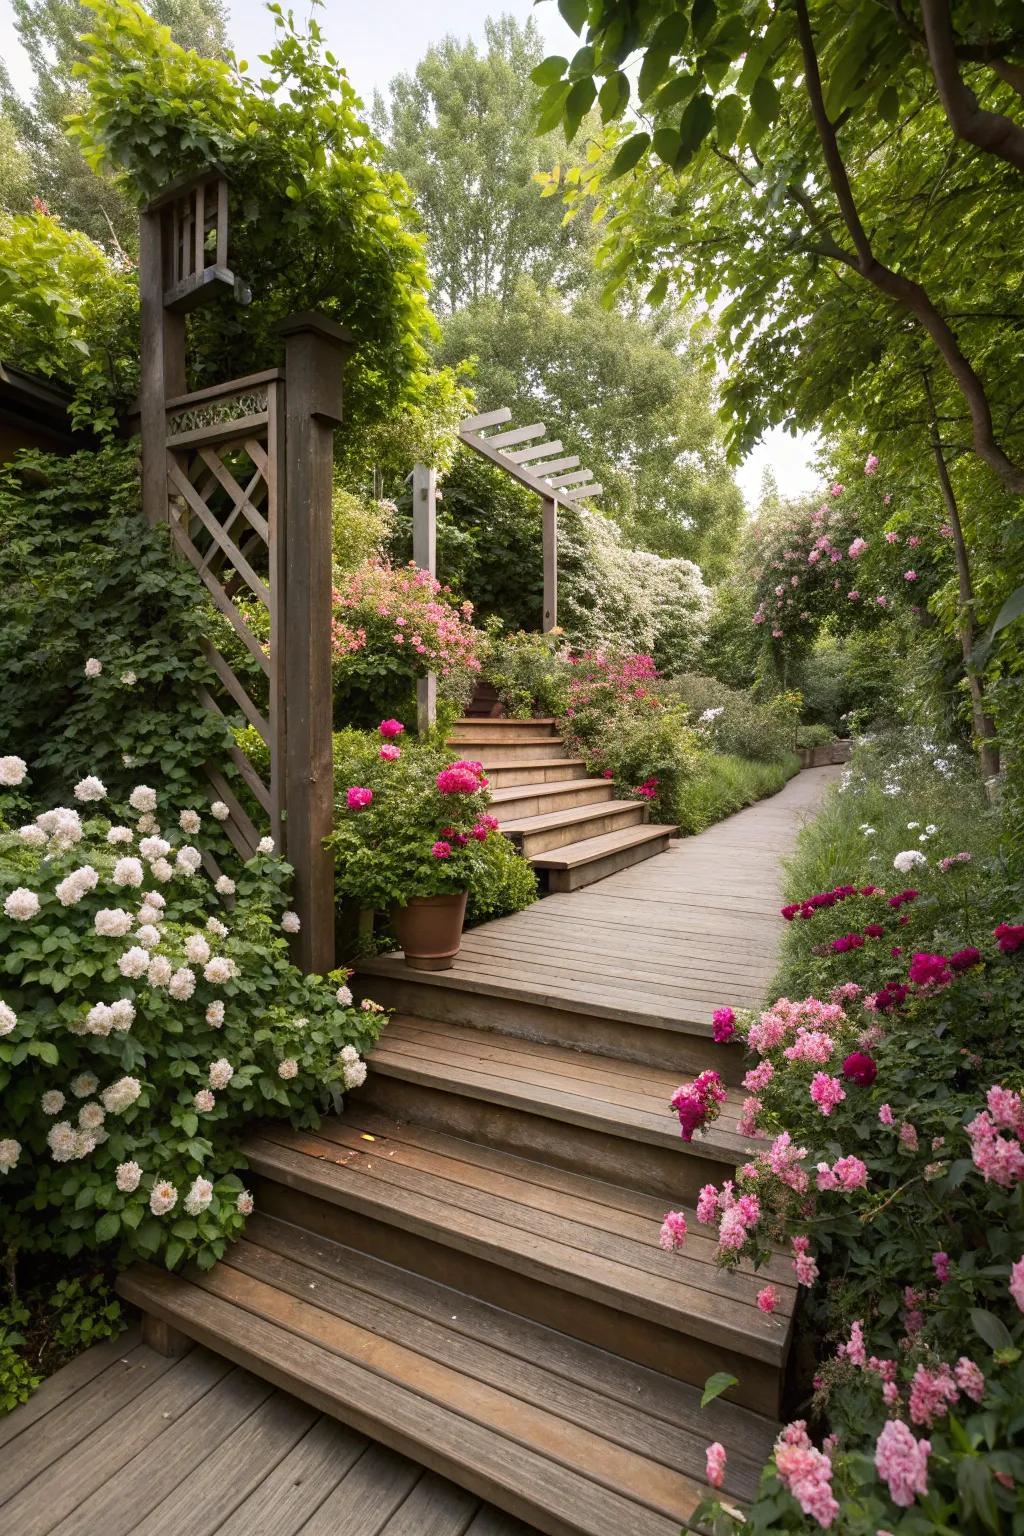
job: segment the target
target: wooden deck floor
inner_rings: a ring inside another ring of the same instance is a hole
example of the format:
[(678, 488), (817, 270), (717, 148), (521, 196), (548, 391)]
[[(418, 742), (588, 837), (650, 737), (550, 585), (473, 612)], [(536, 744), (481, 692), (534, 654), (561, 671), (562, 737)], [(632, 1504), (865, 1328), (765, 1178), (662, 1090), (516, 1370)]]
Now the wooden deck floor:
[(317, 1536), (538, 1536), (534, 1531), (468, 1493), (204, 1349), (196, 1348), (180, 1359), (169, 1359), (142, 1345), (132, 1330), (117, 1339), (95, 1347), (44, 1383), (30, 1401), (0, 1421), (0, 1530), (7, 1536)]

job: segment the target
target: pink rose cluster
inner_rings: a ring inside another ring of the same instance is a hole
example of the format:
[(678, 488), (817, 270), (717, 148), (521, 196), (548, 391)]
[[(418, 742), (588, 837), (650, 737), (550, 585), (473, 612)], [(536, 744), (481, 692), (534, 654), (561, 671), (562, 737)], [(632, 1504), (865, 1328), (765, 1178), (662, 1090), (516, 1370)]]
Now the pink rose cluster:
[(808, 1435), (805, 1421), (798, 1420), (785, 1427), (776, 1442), (774, 1452), (776, 1469), (779, 1479), (799, 1505), (803, 1513), (815, 1520), (822, 1529), (830, 1528), (839, 1513), (839, 1505), (832, 1492), (833, 1465), (828, 1454), (814, 1447)]
[(734, 1260), (761, 1219), (761, 1206), (759, 1198), (753, 1193), (737, 1194), (733, 1181), (727, 1179), (720, 1190), (710, 1184), (703, 1187), (698, 1198), (697, 1215), (701, 1224), (718, 1226), (718, 1260), (724, 1262)]
[(478, 654), (481, 636), (472, 624), (472, 603), (455, 603), (449, 590), (426, 571), (411, 564), (395, 569), (377, 557), (358, 567), (333, 594), (332, 647), (337, 658), (379, 642), (395, 646), (414, 663), (418, 672), (433, 671), (446, 678), (455, 671), (479, 672), (481, 664)]
[(716, 1043), (724, 1043), (733, 1038), (736, 1033), (736, 1016), (734, 1010), (730, 1007), (722, 1007), (714, 1011), (712, 1018), (713, 1038)]
[(691, 1084), (682, 1084), (673, 1094), (670, 1102), (679, 1119), (682, 1140), (691, 1142), (695, 1133), (704, 1129), (719, 1116), (721, 1105), (727, 1097), (719, 1072), (705, 1069)]
[(1010, 1189), (1024, 1180), (1024, 1111), (1020, 1094), (994, 1084), (986, 1093), (987, 1110), (979, 1112), (966, 1128), (971, 1145), (972, 1160), (985, 1181)]

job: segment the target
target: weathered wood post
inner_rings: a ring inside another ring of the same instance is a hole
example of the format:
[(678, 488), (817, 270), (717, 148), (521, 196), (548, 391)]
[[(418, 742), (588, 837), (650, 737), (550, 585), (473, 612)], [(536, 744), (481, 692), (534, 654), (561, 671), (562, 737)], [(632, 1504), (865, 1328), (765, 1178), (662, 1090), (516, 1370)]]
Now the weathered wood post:
[[(413, 469), (413, 560), (416, 565), (436, 578), (436, 525), (437, 477), (435, 468), (419, 463)], [(434, 672), (417, 681), (417, 731), (422, 735), (436, 724), (437, 694), (437, 680)]]
[(543, 550), (543, 631), (547, 632), (557, 627), (557, 598), (558, 580), (557, 557), (557, 499), (544, 496), (543, 503), (542, 546)]
[(297, 964), (306, 972), (327, 972), (334, 964), (334, 883), (332, 858), (323, 845), (332, 828), (333, 802), (331, 617), (332, 609), (332, 517), (333, 432), (342, 419), (342, 369), (352, 339), (336, 322), (315, 313), (290, 316), (278, 329), (285, 339), (285, 513), (283, 520), (285, 587), (279, 625), (286, 642), (284, 664), (285, 754), (285, 854), (295, 870), (295, 901), (303, 923), (292, 950)]

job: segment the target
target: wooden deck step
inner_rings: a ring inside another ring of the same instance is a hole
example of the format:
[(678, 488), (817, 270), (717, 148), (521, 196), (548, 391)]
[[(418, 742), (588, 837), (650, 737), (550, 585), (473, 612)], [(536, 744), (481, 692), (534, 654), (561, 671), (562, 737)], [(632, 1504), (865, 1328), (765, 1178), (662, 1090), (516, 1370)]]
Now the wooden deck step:
[(588, 805), (612, 801), (614, 796), (613, 785), (601, 778), (584, 777), (543, 784), (514, 784), (494, 789), (491, 798), (491, 810), (503, 824), (538, 818)]
[(585, 777), (585, 761), (581, 758), (557, 757), (537, 757), (527, 756), (521, 759), (507, 759), (506, 755), (495, 752), (492, 757), (489, 753), (481, 759), (492, 790), (512, 785), (541, 783)]
[[(468, 1489), (551, 1536), (675, 1536), (702, 1496), (703, 1445), (716, 1436), (732, 1450), (729, 1470), (734, 1497), (749, 1498), (774, 1425), (723, 1402), (703, 1416), (692, 1395), (662, 1376), (621, 1363), (577, 1343), (281, 1221), (261, 1216), (213, 1271), (176, 1276), (144, 1265), (123, 1274), (118, 1287), (128, 1299), (305, 1402)], [(422, 1536), (434, 1528), (426, 1521), (407, 1533)]]
[(644, 822), (647, 814), (646, 805), (636, 801), (609, 798), (594, 803), (532, 815), (501, 818), (502, 831), (515, 840), (526, 858), (580, 841)]
[[(699, 1388), (715, 1370), (727, 1369), (739, 1378), (734, 1400), (763, 1413), (775, 1414), (796, 1292), (792, 1268), (784, 1259), (774, 1260), (768, 1272), (718, 1270), (713, 1237), (688, 1213), (692, 1235), (683, 1254), (665, 1254), (658, 1241), (665, 1201), (453, 1136), (416, 1122), (401, 1122), (357, 1107), (352, 1115), (326, 1121), (315, 1135), (268, 1123), (245, 1142), (260, 1210), (427, 1276)], [(777, 1312), (768, 1317), (756, 1307), (756, 1295), (770, 1277), (780, 1296)]]
[[(637, 1062), (671, 1071), (679, 1080), (711, 1066), (729, 1083), (738, 1083), (744, 1072), (743, 1052), (738, 1046), (714, 1044), (710, 1017), (725, 995), (735, 997), (737, 983), (718, 982), (714, 961), (689, 956), (681, 945), (677, 961), (663, 967), (649, 957), (643, 937), (628, 931), (636, 949), (629, 959), (616, 954), (614, 944), (622, 936), (609, 931), (600, 972), (584, 935), (546, 914), (565, 898), (555, 894), (536, 907), (528, 929), (521, 926), (525, 913), (465, 933), (454, 968), (443, 972), (415, 972), (405, 966), (401, 953), (363, 958), (351, 985), (359, 998), (370, 998), (399, 1013), (535, 1041), (583, 1049), (602, 1058)], [(672, 994), (654, 991), (664, 978), (673, 984)]]
[(538, 718), (523, 720), (473, 717), (463, 719), (456, 723), (449, 736), (449, 744), (463, 752), (467, 743), (480, 743), (486, 745), (535, 742), (541, 739), (557, 739), (557, 726), (554, 718)]
[(548, 872), (548, 890), (560, 892), (569, 892), (597, 882), (667, 850), (671, 838), (678, 830), (674, 825), (641, 823), (603, 835), (568, 844), (546, 853), (536, 854), (530, 859), (534, 867)]
[(735, 1166), (756, 1151), (756, 1144), (737, 1133), (742, 1094), (731, 1089), (719, 1120), (688, 1144), (682, 1141), (669, 1099), (681, 1080), (677, 1072), (542, 1042), (409, 1015), (395, 1015), (371, 1055), (372, 1072), (358, 1096), (397, 1118), (414, 1120), (630, 1187), (656, 1193), (660, 1199), (694, 1201), (703, 1184), (732, 1176)]

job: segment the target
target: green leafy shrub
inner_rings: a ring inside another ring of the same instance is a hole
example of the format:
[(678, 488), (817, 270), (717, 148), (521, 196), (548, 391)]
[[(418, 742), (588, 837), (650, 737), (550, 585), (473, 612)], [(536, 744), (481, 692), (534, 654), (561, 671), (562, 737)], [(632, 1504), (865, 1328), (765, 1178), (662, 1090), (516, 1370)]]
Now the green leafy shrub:
[(817, 723), (798, 725), (796, 732), (796, 744), (798, 748), (807, 749), (832, 743), (836, 740), (835, 734), (828, 725)]
[[(212, 677), (199, 649), (199, 638), (210, 627), (212, 610), (192, 572), (171, 555), (167, 528), (150, 528), (139, 512), (135, 453), (121, 444), (68, 457), (26, 453), (0, 472), (0, 582), (5, 598), (0, 617), (0, 654), (4, 661), (4, 685), (0, 692), (0, 743), (29, 762), (36, 795), (51, 804), (71, 781), (96, 772), (114, 795), (125, 794), (138, 779), (158, 775), (169, 799), (191, 796), (207, 759), (223, 760), (230, 737), (222, 721), (196, 705), (196, 688)], [(89, 660), (102, 668), (97, 675), (85, 675)]]
[(29, 1309), (15, 1297), (0, 1309), (0, 1413), (10, 1412), (29, 1398), (42, 1379), (30, 1366), (23, 1352), (26, 1341), (25, 1330), (30, 1320)]
[(488, 625), (488, 641), (481, 675), (495, 687), (507, 715), (514, 718), (529, 718), (534, 715), (556, 717), (564, 714), (569, 702), (570, 668), (560, 642), (561, 631), (545, 633), (522, 631), (506, 632), (497, 622)]
[(48, 1300), (48, 1305), (55, 1318), (51, 1341), (61, 1356), (68, 1359), (106, 1338), (115, 1337), (125, 1328), (125, 1320), (121, 1304), (103, 1275), (96, 1274), (86, 1279), (74, 1278), (60, 1280)]
[[(201, 816), (187, 805), (179, 817), (169, 792), (136, 785), (127, 803), (111, 802), (94, 774), (75, 785), (77, 808), (57, 807), (14, 833), (0, 834), (0, 1091), (3, 1095), (0, 1146), (4, 1191), (0, 1236), (9, 1249), (40, 1247), (70, 1257), (89, 1247), (105, 1247), (119, 1260), (160, 1257), (169, 1268), (190, 1257), (208, 1268), (242, 1229), (251, 1202), (238, 1176), (240, 1139), (256, 1115), (282, 1116), (307, 1127), (363, 1074), (357, 1053), (373, 1039), (379, 1021), (372, 1011), (356, 1011), (338, 980), (303, 976), (288, 959), (285, 933), (296, 931), (296, 915), (282, 912), (290, 870), (266, 848), (215, 888), (201, 870)], [(16, 787), (23, 766), (13, 755), (4, 759), (3, 783)]]
[(510, 840), (502, 835), (494, 835), (482, 843), (471, 876), (467, 909), (467, 923), (478, 923), (495, 919), (525, 909), (537, 899), (537, 877), (531, 865), (519, 854)]
[(39, 211), (14, 217), (0, 216), (0, 356), (27, 372), (68, 384), (73, 389), (70, 412), (73, 425), (109, 438), (116, 429), (118, 412), (126, 406), (138, 389), (138, 294), (135, 273), (124, 263), (118, 264), (82, 232), (65, 229), (57, 217)]
[(754, 762), (726, 753), (704, 752), (697, 755), (690, 771), (680, 783), (670, 817), (684, 834), (694, 834), (757, 801), (778, 792), (799, 768), (798, 758), (791, 755), (774, 762)]
[(714, 678), (695, 673), (682, 673), (668, 680), (662, 689), (666, 695), (685, 705), (692, 723), (702, 734), (707, 744), (717, 751), (757, 761), (778, 761), (793, 749), (798, 706), (794, 695), (779, 693), (760, 698), (751, 692), (730, 688)]

